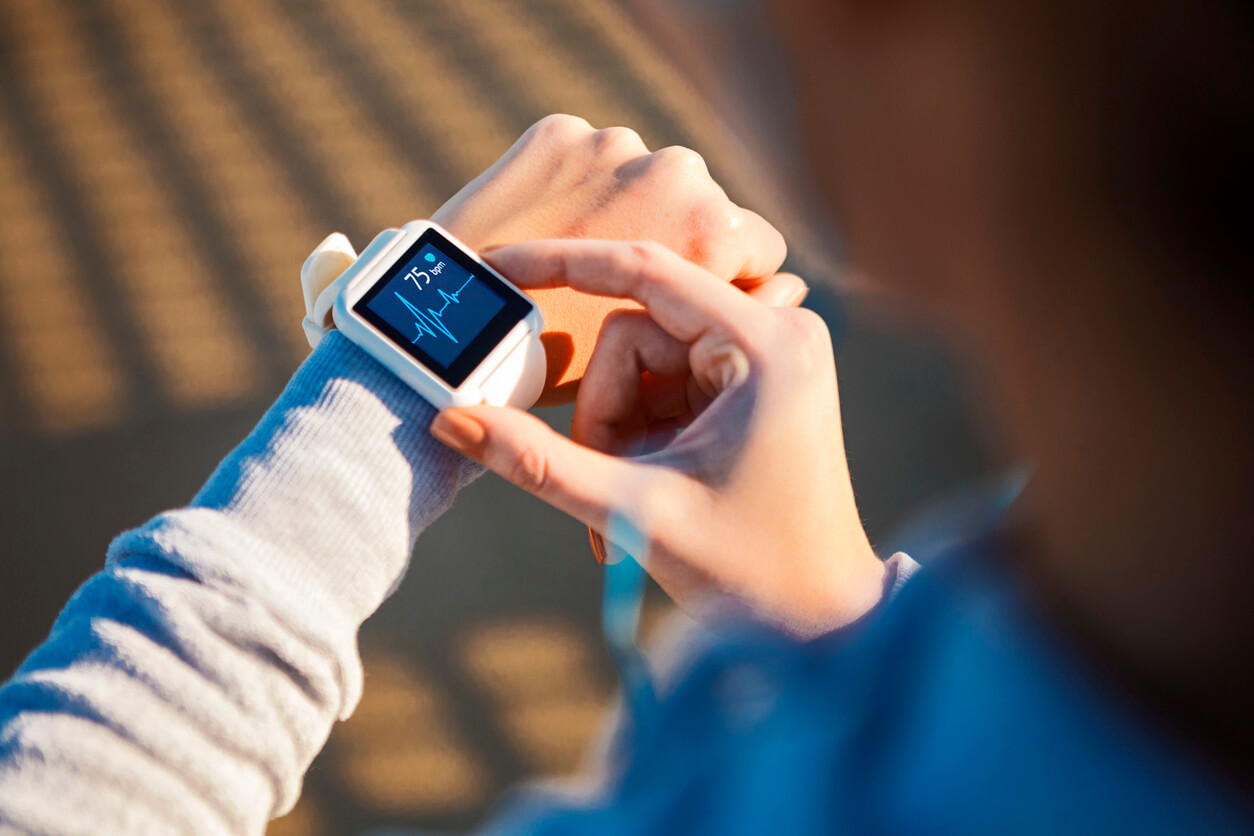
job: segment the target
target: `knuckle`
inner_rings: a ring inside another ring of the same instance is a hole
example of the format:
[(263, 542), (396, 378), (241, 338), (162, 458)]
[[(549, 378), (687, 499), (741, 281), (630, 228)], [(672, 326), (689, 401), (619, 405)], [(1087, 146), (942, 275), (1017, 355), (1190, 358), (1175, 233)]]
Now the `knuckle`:
[(532, 493), (539, 493), (545, 490), (549, 485), (550, 479), (547, 459), (542, 452), (533, 446), (527, 446), (522, 449), (512, 463), (508, 472), (508, 479), (514, 484)]
[(612, 276), (626, 276), (630, 271), (634, 270), (638, 260), (637, 252), (634, 246), (630, 244), (626, 244), (619, 246), (615, 246), (605, 254), (605, 271)]
[(660, 243), (651, 240), (630, 242), (627, 249), (633, 262), (640, 267), (652, 264), (662, 259), (669, 251)]
[(645, 147), (642, 139), (636, 131), (626, 127), (617, 126), (596, 131), (593, 135), (593, 146), (596, 153), (605, 156), (636, 156)]
[(657, 275), (659, 266), (671, 252), (661, 244), (655, 241), (637, 241), (630, 244), (627, 249), (629, 261), (624, 270), (631, 275), (636, 284), (640, 284)]
[(722, 277), (728, 278), (743, 258), (743, 245), (739, 240), (742, 222), (738, 211), (725, 200), (705, 202), (691, 210), (688, 220), (688, 237), (685, 254), (689, 259)]
[(557, 113), (545, 116), (536, 122), (528, 131), (537, 137), (552, 141), (560, 141), (570, 139), (592, 131), (590, 124), (582, 118), (562, 113)]
[(616, 310), (607, 315), (599, 332), (594, 352), (599, 351), (606, 357), (615, 359), (604, 361), (620, 365), (626, 362), (625, 358), (635, 351), (647, 336), (652, 320), (646, 312), (634, 310)]
[(651, 155), (650, 162), (655, 168), (671, 171), (691, 171), (703, 177), (708, 177), (708, 167), (702, 155), (692, 149), (683, 146), (673, 145), (658, 150)]
[(830, 348), (831, 336), (826, 323), (820, 315), (811, 310), (803, 308), (786, 308), (777, 309), (787, 327), (788, 338), (797, 341), (798, 345), (810, 349), (821, 347), (825, 349)]
[(665, 258), (671, 253), (663, 245), (652, 241), (634, 241), (615, 245), (606, 255), (604, 267), (607, 274), (614, 277), (616, 291), (614, 295), (631, 296), (635, 290), (645, 284), (657, 282), (664, 272), (661, 268)]
[(641, 312), (632, 310), (616, 309), (607, 314), (603, 322), (600, 337), (614, 339), (621, 335), (634, 330), (638, 325), (641, 319)]
[(695, 211), (694, 226), (698, 233), (707, 240), (714, 242), (720, 242), (737, 234), (742, 226), (742, 218), (740, 212), (726, 200), (718, 200), (705, 203)]
[(549, 287), (567, 287), (576, 268), (575, 261), (575, 255), (565, 248), (546, 248), (541, 251), (544, 262), (544, 266), (548, 274)]
[(619, 279), (615, 284), (621, 286), (621, 282), (633, 280), (634, 274), (639, 268), (641, 258), (638, 248), (629, 244), (619, 247), (615, 247), (608, 255), (607, 272)]

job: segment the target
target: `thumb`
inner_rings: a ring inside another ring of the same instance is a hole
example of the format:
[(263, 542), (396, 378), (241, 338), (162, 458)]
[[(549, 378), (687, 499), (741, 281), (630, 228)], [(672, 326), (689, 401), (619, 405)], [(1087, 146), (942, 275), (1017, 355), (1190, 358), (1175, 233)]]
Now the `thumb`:
[(591, 527), (603, 531), (612, 510), (630, 502), (646, 482), (656, 477), (654, 468), (624, 461), (577, 444), (554, 431), (537, 418), (523, 411), (506, 407), (477, 406), (445, 409), (433, 421), (430, 431), (434, 437), (451, 448), (481, 463), (497, 474)]

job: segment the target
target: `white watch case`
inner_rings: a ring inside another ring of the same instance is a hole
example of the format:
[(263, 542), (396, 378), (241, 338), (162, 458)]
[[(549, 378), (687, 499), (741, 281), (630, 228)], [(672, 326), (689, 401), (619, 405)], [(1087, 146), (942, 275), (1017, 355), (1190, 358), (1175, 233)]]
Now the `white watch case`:
[(539, 310), (529, 298), (530, 312), (512, 328), (456, 388), (450, 386), (354, 310), (357, 303), (384, 275), (397, 259), (408, 251), (424, 233), (432, 229), (469, 255), (486, 272), (520, 295), (527, 297), (446, 230), (429, 221), (413, 221), (398, 229), (388, 229), (380, 233), (333, 285), (338, 287), (331, 313), (335, 326), (351, 340), (369, 353), (437, 408), (483, 404), (530, 408), (539, 397), (546, 377), (546, 357), (540, 338), (544, 321)]

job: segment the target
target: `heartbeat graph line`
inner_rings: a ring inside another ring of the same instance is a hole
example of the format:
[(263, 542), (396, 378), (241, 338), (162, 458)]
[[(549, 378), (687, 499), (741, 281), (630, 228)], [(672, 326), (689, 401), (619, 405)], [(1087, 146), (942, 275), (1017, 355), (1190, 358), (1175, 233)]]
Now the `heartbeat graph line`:
[(454, 293), (448, 293), (441, 288), (437, 291), (444, 302), (443, 306), (438, 310), (429, 307), (424, 311), (415, 306), (398, 291), (393, 291), (395, 295), (414, 317), (418, 335), (411, 342), (416, 343), (423, 337), (428, 335), (434, 337), (438, 334), (442, 334), (454, 343), (459, 344), (458, 340), (442, 321), (443, 314), (451, 304), (460, 304), (460, 293), (475, 279), (472, 274)]

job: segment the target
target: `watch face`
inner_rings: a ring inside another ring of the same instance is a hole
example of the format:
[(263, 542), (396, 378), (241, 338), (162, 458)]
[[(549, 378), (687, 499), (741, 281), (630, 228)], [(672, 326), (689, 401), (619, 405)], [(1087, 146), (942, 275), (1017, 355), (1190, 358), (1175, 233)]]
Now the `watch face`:
[(429, 228), (354, 305), (352, 310), (389, 338), (398, 348), (413, 357), (450, 387), (457, 388), (517, 323), (527, 316), (534, 306), (529, 299), (483, 268), (475, 259), (434, 230)]

